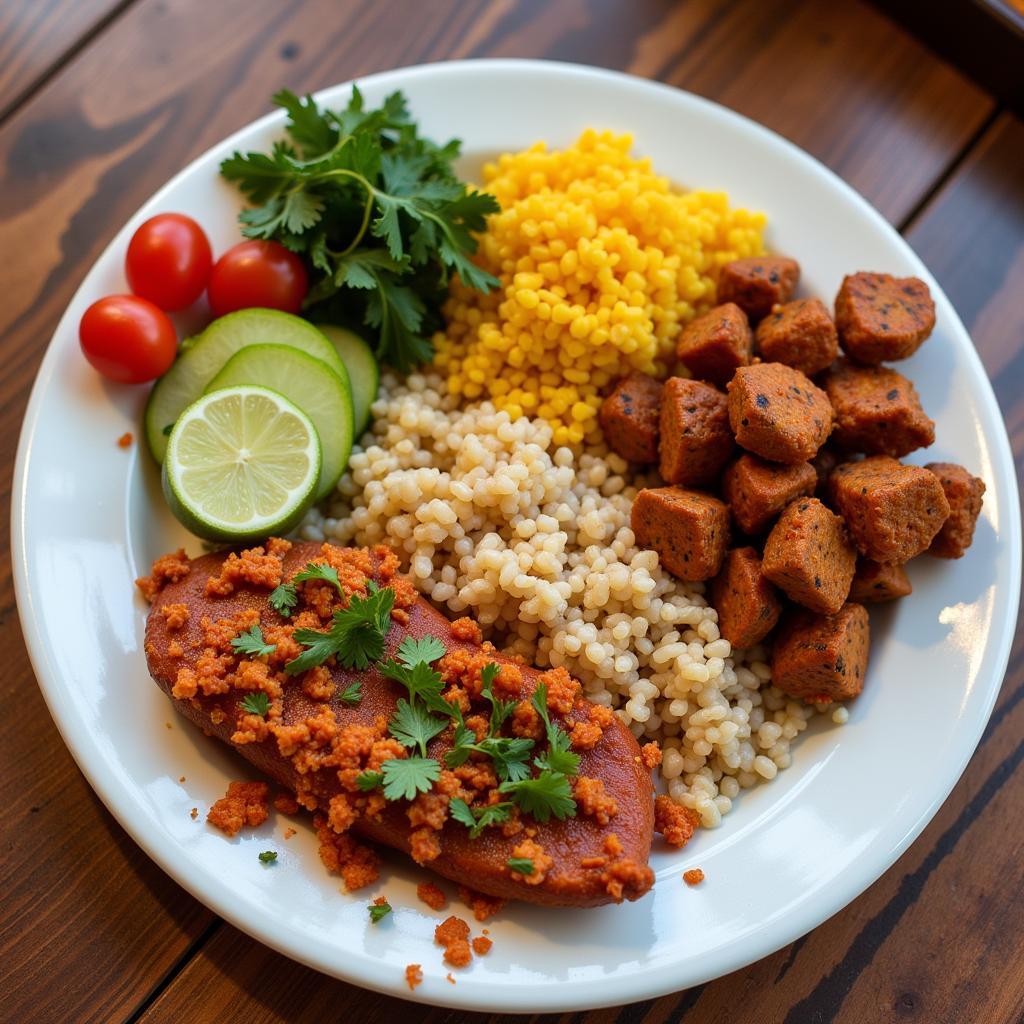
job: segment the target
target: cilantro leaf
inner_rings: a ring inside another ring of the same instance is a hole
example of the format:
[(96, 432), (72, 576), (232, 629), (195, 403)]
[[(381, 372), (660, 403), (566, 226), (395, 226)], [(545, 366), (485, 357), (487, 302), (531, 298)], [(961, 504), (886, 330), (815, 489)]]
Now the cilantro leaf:
[(383, 773), (378, 771), (364, 771), (357, 776), (355, 781), (361, 792), (368, 792), (376, 788), (382, 784), (384, 779)]
[(420, 661), (410, 668), (390, 659), (380, 664), (379, 671), (386, 678), (392, 679), (404, 686), (413, 700), (420, 699), (432, 710), (447, 717), (452, 714), (452, 706), (442, 698), (443, 681), (440, 673), (430, 668), (427, 663)]
[(449, 725), (448, 720), (437, 717), (419, 703), (408, 701), (404, 697), (398, 701), (396, 710), (388, 725), (390, 734), (406, 747), (418, 747), (422, 756), (426, 757), (427, 743), (445, 729)]
[(361, 696), (361, 681), (358, 680), (350, 684), (348, 688), (341, 694), (340, 699), (345, 703), (354, 705), (359, 703)]
[(413, 668), (419, 663), (431, 664), (441, 658), (447, 652), (444, 643), (434, 636), (428, 635), (421, 638), (415, 638), (409, 635), (404, 639), (399, 647), (399, 660), (408, 668)]
[(310, 562), (298, 573), (292, 579), (292, 585), (307, 581), (317, 581), (326, 582), (334, 586), (340, 595), (344, 598), (344, 591), (340, 583), (337, 570), (331, 566), (326, 564)]
[(507, 861), (507, 865), (511, 871), (524, 875), (532, 875), (535, 869), (531, 858), (510, 857)]
[(295, 586), (290, 583), (282, 583), (273, 590), (269, 597), (269, 602), (272, 608), (283, 618), (289, 618), (298, 600)]
[(353, 594), (347, 607), (334, 613), (330, 630), (326, 633), (309, 629), (295, 630), (294, 639), (308, 649), (285, 665), (285, 672), (290, 675), (298, 674), (323, 663), (333, 654), (345, 668), (366, 669), (370, 663), (380, 658), (383, 652), (384, 638), (390, 626), (390, 615), (394, 600), (394, 591), (389, 588), (378, 588), (371, 582), (368, 587), (369, 596), (365, 598)]
[(270, 706), (270, 700), (268, 694), (262, 691), (255, 691), (246, 695), (241, 702), (240, 706), (246, 713), (257, 715), (262, 717), (266, 715)]
[(503, 781), (517, 781), (529, 777), (529, 768), (527, 764), (527, 758), (534, 745), (534, 740), (527, 738), (485, 738), (479, 745), (480, 749), (491, 756), (499, 779)]
[(272, 864), (276, 862), (278, 855), (276, 851), (266, 851), (259, 853), (258, 858), (261, 863), (266, 864)]
[(253, 625), (249, 630), (241, 633), (232, 639), (231, 646), (236, 653), (249, 655), (257, 657), (272, 654), (276, 649), (276, 644), (267, 644), (264, 639), (260, 625)]
[(272, 102), (284, 108), (289, 114), (288, 134), (303, 153), (317, 154), (330, 149), (335, 145), (338, 137), (338, 130), (319, 111), (313, 98), (308, 94), (303, 100), (287, 89), (282, 89), (272, 97)]
[(432, 758), (420, 757), (392, 758), (383, 762), (382, 769), (384, 793), (387, 800), (413, 799), (418, 792), (429, 792), (433, 783), (438, 780), (440, 773), (440, 764)]
[(559, 820), (576, 815), (576, 806), (568, 779), (565, 775), (544, 770), (537, 776), (517, 781), (504, 782), (499, 787), (500, 792), (510, 794), (520, 809), (542, 823), (547, 822), (553, 816)]
[(488, 734), (493, 737), (498, 735), (503, 724), (513, 712), (516, 702), (502, 700), (493, 696), (493, 683), (500, 671), (499, 667), (493, 663), (487, 663), (481, 672), (482, 686), (482, 694), (491, 705), (492, 709), (489, 722)]
[(386, 916), (392, 912), (392, 908), (388, 902), (376, 903), (368, 905), (368, 909), (371, 923), (376, 924)]
[(472, 809), (462, 798), (453, 798), (449, 803), (449, 813), (452, 818), (469, 828), (470, 839), (477, 839), (485, 828), (505, 822), (510, 818), (513, 804), (509, 802), (502, 802)]
[(571, 751), (571, 741), (569, 736), (558, 724), (551, 721), (547, 706), (547, 684), (541, 683), (536, 687), (531, 700), (531, 704), (544, 723), (549, 750), (535, 758), (535, 765), (542, 770), (569, 775), (577, 775), (581, 756)]

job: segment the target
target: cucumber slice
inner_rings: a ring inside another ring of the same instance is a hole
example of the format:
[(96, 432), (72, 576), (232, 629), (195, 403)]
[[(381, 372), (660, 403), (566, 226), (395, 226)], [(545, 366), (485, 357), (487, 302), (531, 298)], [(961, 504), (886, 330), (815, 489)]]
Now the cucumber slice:
[(332, 325), (316, 325), (333, 345), (347, 369), (351, 386), (355, 423), (355, 435), (358, 440), (370, 421), (370, 407), (377, 397), (380, 377), (379, 366), (369, 345), (358, 335), (348, 329)]
[(303, 319), (277, 310), (252, 308), (228, 314), (212, 322), (199, 336), (183, 346), (174, 364), (156, 383), (150, 394), (143, 418), (148, 446), (157, 462), (162, 462), (166, 452), (168, 434), (181, 412), (202, 395), (210, 381), (232, 355), (246, 346), (257, 344), (280, 344), (302, 350), (325, 363), (347, 382), (347, 371), (336, 351), (319, 330)]
[(243, 385), (254, 385), (273, 389), (300, 408), (313, 422), (322, 445), (322, 463), (316, 496), (319, 501), (333, 490), (349, 459), (353, 437), (352, 399), (348, 383), (326, 364), (302, 351), (282, 345), (249, 345), (233, 355), (208, 385), (206, 392)]

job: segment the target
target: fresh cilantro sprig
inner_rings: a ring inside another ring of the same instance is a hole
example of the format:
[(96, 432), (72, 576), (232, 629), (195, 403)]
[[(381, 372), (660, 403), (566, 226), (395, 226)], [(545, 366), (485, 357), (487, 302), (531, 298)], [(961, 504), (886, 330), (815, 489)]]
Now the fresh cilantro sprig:
[(289, 618), (298, 600), (296, 588), (293, 583), (282, 583), (273, 590), (269, 597), (269, 604), (282, 618)]
[(532, 859), (528, 858), (514, 857), (510, 857), (507, 861), (507, 865), (511, 871), (524, 875), (532, 875), (535, 869)]
[(389, 903), (385, 901), (381, 903), (374, 903), (367, 906), (371, 923), (376, 924), (393, 911)]
[(244, 631), (231, 640), (231, 646), (236, 653), (254, 656), (262, 656), (272, 654), (276, 649), (276, 644), (267, 644), (264, 639), (260, 625), (253, 625), (248, 631)]
[(358, 704), (361, 698), (361, 681), (357, 680), (349, 685), (341, 695), (340, 699), (345, 703), (352, 705)]
[(544, 723), (548, 746), (548, 750), (537, 757), (534, 762), (539, 769), (571, 776), (578, 773), (580, 756), (571, 751), (571, 741), (569, 735), (556, 723), (552, 723), (547, 709), (547, 686), (543, 683), (538, 683), (531, 700), (531, 704)]
[(500, 784), (499, 792), (509, 794), (520, 809), (542, 823), (546, 822), (553, 816), (559, 820), (576, 815), (576, 805), (567, 775), (544, 769), (539, 775), (516, 781), (508, 781)]
[(390, 758), (382, 763), (383, 789), (385, 798), (392, 801), (400, 799), (412, 800), (419, 792), (429, 792), (433, 783), (438, 781), (440, 774), (440, 765), (435, 759), (423, 757)]
[(453, 738), (453, 747), (445, 756), (446, 767), (455, 768), (465, 763), (473, 752), (484, 754), (492, 759), (498, 778), (503, 781), (514, 781), (525, 778), (530, 774), (528, 757), (535, 744), (532, 739), (524, 737), (504, 737), (489, 735), (478, 742), (475, 733), (467, 727), (458, 708), (454, 706), (453, 713), (457, 723)]
[(266, 851), (259, 853), (258, 858), (261, 863), (266, 864), (271, 864), (276, 863), (278, 856), (277, 851)]
[(511, 802), (501, 802), (480, 807), (470, 807), (462, 798), (453, 798), (449, 804), (449, 812), (452, 818), (468, 828), (470, 839), (475, 839), (480, 836), (485, 828), (505, 822), (510, 818), (513, 806)]
[(483, 230), (487, 216), (499, 209), (493, 196), (470, 189), (456, 177), (452, 165), (460, 150), (457, 140), (440, 146), (420, 136), (400, 92), (391, 94), (378, 109), (367, 110), (356, 87), (345, 110), (321, 110), (310, 96), (301, 99), (286, 90), (274, 95), (273, 102), (288, 111), (287, 140), (275, 143), (269, 153), (236, 153), (221, 163), (221, 175), (236, 183), (254, 206), (241, 213), (242, 233), (248, 238), (275, 239), (303, 257), (313, 285), (306, 301), (312, 319), (360, 321), (378, 335), (377, 356), (403, 371), (431, 357), (430, 333), (441, 324), (440, 313), (449, 275), (456, 272), (467, 286), (486, 291), (498, 286), (498, 280), (471, 262), (477, 245), (473, 234)]
[(384, 638), (390, 625), (390, 616), (394, 600), (394, 591), (389, 588), (379, 588), (372, 580), (368, 585), (368, 596), (364, 598), (353, 594), (347, 607), (334, 613), (330, 630), (325, 632), (309, 629), (295, 630), (294, 639), (307, 649), (286, 664), (285, 671), (290, 675), (295, 675), (322, 664), (333, 655), (346, 668), (366, 669), (370, 663), (379, 659), (383, 652)]
[(344, 591), (340, 583), (337, 570), (333, 567), (326, 564), (310, 562), (292, 578), (292, 585), (307, 581), (317, 581), (329, 583), (335, 587), (340, 595), (344, 597)]
[(241, 702), (241, 708), (248, 713), (264, 717), (269, 710), (270, 704), (270, 700), (268, 694), (262, 691), (255, 691), (246, 695)]
[(427, 757), (427, 743), (447, 728), (450, 722), (433, 714), (430, 710), (418, 701), (411, 701), (401, 698), (389, 723), (389, 731), (392, 736), (406, 747), (418, 747), (422, 756)]
[(320, 580), (334, 585), (343, 597), (344, 592), (335, 569), (328, 565), (310, 562), (288, 582), (279, 585), (270, 593), (269, 602), (274, 610), (284, 618), (289, 618), (298, 601), (298, 597), (296, 584), (309, 580)]

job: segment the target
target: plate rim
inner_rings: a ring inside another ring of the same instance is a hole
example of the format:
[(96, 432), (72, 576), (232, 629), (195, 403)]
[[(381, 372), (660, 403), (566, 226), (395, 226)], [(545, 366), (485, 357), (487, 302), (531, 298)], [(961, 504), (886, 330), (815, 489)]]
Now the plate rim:
[[(152, 840), (120, 803), (128, 797), (112, 777), (104, 780), (75, 735), (77, 720), (58, 702), (49, 677), (55, 673), (36, 623), (25, 544), (26, 499), (32, 440), (45, 394), (57, 365), (56, 337), (67, 328), (70, 311), (93, 269), (108, 258), (128, 224), (185, 178), (214, 150), (232, 145), (244, 135), (283, 120), (283, 112), (270, 112), (244, 125), (198, 154), (140, 205), (87, 268), (47, 344), (27, 405), (17, 447), (11, 501), (11, 554), (16, 602), (26, 646), (38, 686), (64, 743), (97, 796), (139, 847), (185, 890), (237, 929), (289, 958), (351, 984), (397, 998), (444, 1007), (489, 1012), (562, 1012), (619, 1005), (682, 991), (671, 977), (671, 964), (631, 974), (557, 984), (532, 982), (496, 988), (485, 981), (473, 983), (470, 976), (449, 992), (431, 995), (421, 986), (412, 992), (399, 991), (398, 984), (344, 969), (348, 966), (302, 955), (273, 938), (274, 933), (257, 932), (245, 918), (245, 908), (236, 911), (226, 895), (205, 884), (206, 874)], [(943, 805), (977, 749), (1002, 686), (1012, 647), (1021, 587), (1021, 528), (1019, 491), (1006, 424), (980, 357), (955, 307), (908, 242), (863, 196), (823, 163), (775, 131), (716, 102), (674, 86), (615, 70), (569, 62), (521, 58), (483, 58), (431, 62), (390, 69), (327, 86), (312, 93), (318, 98), (354, 85), (401, 78), (400, 88), (425, 75), (462, 74), (464, 69), (556, 72), (572, 77), (612, 80), (627, 88), (682, 97), (713, 115), (739, 125), (831, 181), (870, 220), (896, 243), (950, 310), (952, 331), (967, 337), (966, 358), (973, 363), (998, 424), (997, 436), (986, 436), (993, 449), (993, 463), (1012, 469), (1006, 476), (1007, 498), (1019, 514), (1007, 516), (1007, 541), (1012, 563), (1009, 600), (1002, 606), (1002, 643), (994, 662), (999, 684), (991, 686), (975, 731), (958, 764), (930, 802), (872, 868), (850, 885), (837, 878), (832, 888), (809, 906), (800, 904), (784, 925), (770, 921), (756, 936), (734, 943), (729, 953), (723, 951), (712, 970), (688, 982), (688, 987), (704, 984), (773, 953), (823, 923), (873, 885), (911, 845)], [(520, 994), (514, 1003), (493, 1001), (493, 994), (507, 995), (514, 990)]]

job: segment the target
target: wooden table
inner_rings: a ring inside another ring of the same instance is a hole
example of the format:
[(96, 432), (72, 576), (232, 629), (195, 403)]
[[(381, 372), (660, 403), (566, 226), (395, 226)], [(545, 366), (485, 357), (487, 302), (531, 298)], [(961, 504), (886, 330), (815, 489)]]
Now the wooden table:
[[(597, 64), (656, 78), (717, 100), (776, 129), (834, 168), (901, 230), (940, 280), (972, 333), (1006, 415), (1018, 461), (1024, 452), (1024, 124), (869, 5), (835, 0), (490, 0), (263, 0), (7, 0), (0, 10), (0, 226), (5, 243), (1, 293), (0, 470), (6, 512), (20, 421), (38, 363), (59, 316), (89, 266), (134, 208), (193, 156), (268, 109), (268, 96), (281, 85), (305, 91), (393, 66), (472, 56), (533, 56)], [(104, 1022), (433, 1021), (485, 1019), (406, 1003), (349, 987), (291, 963), (225, 924), (156, 868), (101, 806), (67, 753), (43, 704), (22, 642), (7, 557), (0, 559), (0, 634), (3, 652), (0, 776), (5, 788), (0, 875), (0, 1020)], [(981, 746), (950, 798), (919, 840), (869, 891), (817, 930), (760, 962), (714, 983), (652, 1001), (565, 1018), (588, 1024), (919, 1021), (1017, 1023), (1024, 1012), (1024, 831), (1020, 828), (1024, 780), (1024, 663), (1019, 636), (1002, 694)]]

